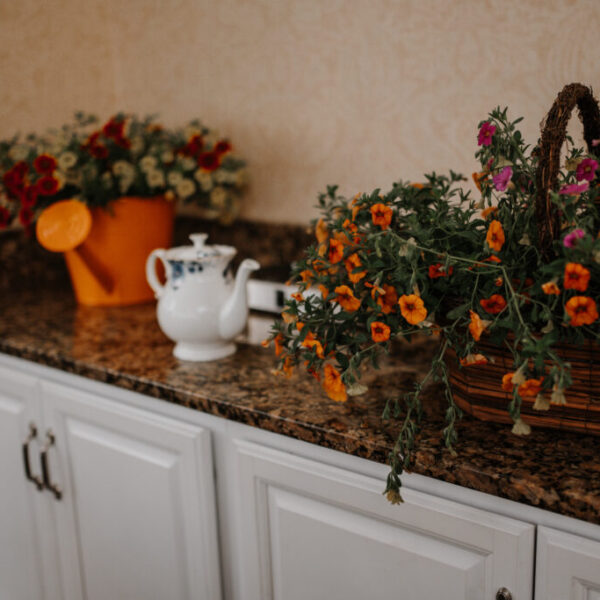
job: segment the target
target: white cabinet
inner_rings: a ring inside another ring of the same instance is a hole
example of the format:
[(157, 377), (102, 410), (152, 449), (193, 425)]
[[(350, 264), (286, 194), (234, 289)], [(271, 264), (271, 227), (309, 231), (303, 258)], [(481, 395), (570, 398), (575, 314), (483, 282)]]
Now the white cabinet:
[[(0, 475), (3, 487), (0, 496), (0, 598), (10, 600), (142, 600), (216, 600), (221, 597), (220, 574), (210, 432), (199, 426), (163, 416), (70, 387), (0, 370)], [(45, 489), (41, 493), (25, 477), (21, 443), (26, 439), (30, 421), (37, 426), (37, 436), (29, 446), (33, 474), (41, 474), (44, 452), (46, 460)]]
[(381, 494), (381, 481), (246, 441), (238, 441), (235, 445), (239, 504), (241, 583), (242, 597), (249, 600), (330, 600), (334, 598), (350, 600), (402, 598), (408, 600), (443, 598), (451, 600), (494, 600), (499, 589), (506, 586), (514, 600), (531, 599), (534, 564), (534, 526), (411, 490), (403, 490), (405, 504), (392, 507)]
[(29, 424), (37, 420), (37, 399), (35, 395), (35, 379), (0, 367), (0, 580), (0, 598), (14, 600), (35, 600), (44, 598), (41, 561), (42, 545), (38, 519), (39, 508), (35, 505), (40, 499), (36, 485), (25, 478), (23, 444), (29, 439), (27, 449), (33, 477), (39, 474), (39, 463), (37, 459), (37, 441), (30, 433)]
[(545, 527), (538, 527), (536, 586), (535, 600), (600, 600), (600, 542)]

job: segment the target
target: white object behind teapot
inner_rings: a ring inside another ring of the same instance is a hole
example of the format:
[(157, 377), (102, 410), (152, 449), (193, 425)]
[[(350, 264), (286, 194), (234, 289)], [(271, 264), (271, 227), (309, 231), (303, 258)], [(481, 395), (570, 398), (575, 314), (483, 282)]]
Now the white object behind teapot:
[[(234, 247), (221, 245), (205, 245), (207, 234), (191, 234), (190, 238), (194, 245), (174, 248), (169, 250), (157, 249), (150, 254), (146, 263), (146, 273), (147, 279), (158, 300), (157, 315), (159, 326), (168, 337), (175, 342), (174, 355), (182, 360), (197, 361), (209, 361), (225, 357), (235, 352), (236, 347), (232, 340), (244, 330), (248, 314), (246, 283), (251, 272), (261, 267), (254, 259), (246, 259), (242, 262), (234, 279), (232, 275), (231, 263), (236, 251)], [(156, 259), (163, 261), (167, 277), (166, 285), (161, 285), (156, 274)]]

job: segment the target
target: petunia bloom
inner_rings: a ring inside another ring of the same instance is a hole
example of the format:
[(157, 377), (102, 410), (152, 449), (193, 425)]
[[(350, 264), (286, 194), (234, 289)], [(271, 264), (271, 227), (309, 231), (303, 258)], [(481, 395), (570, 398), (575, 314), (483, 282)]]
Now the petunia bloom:
[(496, 127), (488, 122), (484, 122), (481, 127), (478, 134), (478, 146), (487, 146), (491, 145), (492, 137), (496, 131)]
[(542, 287), (543, 292), (547, 295), (560, 295), (561, 291), (556, 282), (552, 281), (544, 283), (541, 287)]
[(567, 263), (565, 267), (564, 276), (564, 289), (572, 289), (580, 291), (586, 291), (590, 280), (590, 271), (578, 263)]
[(378, 294), (378, 290), (375, 287), (372, 291), (372, 297), (374, 298), (384, 314), (389, 314), (394, 311), (398, 303), (398, 295), (395, 288), (391, 285), (387, 284), (383, 284), (381, 288), (385, 292)]
[(487, 217), (497, 212), (499, 207), (495, 206), (491, 206), (482, 210), (481, 214), (482, 218), (487, 219)]
[(500, 251), (505, 241), (505, 235), (501, 223), (497, 220), (493, 220), (490, 224), (487, 233), (486, 237), (486, 241), (489, 247), (494, 250), (498, 252)]
[(377, 343), (384, 342), (390, 339), (390, 328), (387, 324), (380, 322), (374, 321), (376, 322), (372, 322), (370, 327), (372, 340)]
[(446, 271), (441, 263), (435, 263), (437, 264), (430, 265), (428, 270), (428, 274), (429, 278), (434, 279), (442, 277), (446, 277), (452, 275), (453, 271), (453, 266), (449, 266), (448, 270)]
[(585, 236), (585, 232), (581, 229), (578, 228), (567, 234), (563, 240), (563, 245), (568, 248), (572, 248), (577, 244), (577, 240), (581, 239)]
[(477, 172), (472, 173), (472, 177), (475, 184), (478, 190), (482, 192), (482, 187), (487, 184), (487, 179), (489, 175), (489, 171), (483, 171)]
[(482, 320), (478, 314), (470, 309), (470, 322), (468, 328), (475, 341), (479, 341), (482, 334), (488, 326), (489, 321)]
[(583, 193), (589, 189), (589, 182), (585, 181), (581, 184), (572, 184), (563, 186), (559, 191), (559, 194), (564, 195), (577, 195)]
[(460, 361), (461, 366), (467, 366), (484, 365), (489, 362), (485, 356), (481, 354), (468, 354), (465, 358), (461, 358)]
[(583, 325), (588, 325), (594, 323), (598, 318), (598, 314), (596, 304), (592, 298), (584, 296), (573, 296), (565, 305), (565, 309), (570, 319), (569, 324), (570, 325), (575, 327)]
[(341, 241), (334, 239), (329, 239), (329, 247), (328, 258), (330, 263), (334, 264), (338, 263), (342, 260), (344, 251), (344, 245)]
[(585, 180), (587, 181), (591, 181), (595, 178), (595, 173), (598, 167), (598, 163), (596, 160), (589, 158), (585, 158), (578, 164), (576, 172), (576, 179), (579, 181)]
[(498, 191), (505, 191), (511, 179), (513, 174), (513, 170), (510, 166), (506, 166), (497, 174), (492, 177), (495, 189)]
[(401, 296), (398, 302), (400, 307), (402, 316), (412, 325), (416, 325), (424, 321), (427, 316), (427, 310), (422, 299), (418, 296), (414, 294), (406, 295)]
[(381, 203), (376, 203), (370, 208), (372, 219), (373, 224), (378, 225), (383, 229), (387, 229), (391, 223), (392, 217), (392, 208)]
[(502, 390), (506, 392), (511, 392), (513, 389), (514, 385), (513, 380), (514, 372), (510, 372), (505, 374), (502, 378)]
[(534, 397), (538, 395), (541, 391), (544, 378), (542, 377), (539, 379), (528, 379), (518, 387), (518, 392), (521, 397)]
[(335, 291), (336, 295), (337, 295), (335, 299), (342, 308), (348, 312), (355, 312), (360, 307), (361, 301), (355, 297), (353, 291), (346, 285), (336, 286)]
[(359, 255), (355, 253), (351, 255), (344, 261), (348, 276), (351, 282), (356, 284), (363, 278), (366, 276), (366, 271), (357, 271), (354, 269), (360, 268), (362, 264), (358, 256)]
[(347, 394), (346, 389), (341, 379), (340, 373), (330, 364), (326, 364), (324, 370), (323, 387), (329, 398), (337, 402), (343, 402), (347, 401)]
[(315, 349), (317, 356), (322, 359), (325, 358), (323, 348), (321, 342), (317, 340), (312, 332), (308, 332), (303, 342), (302, 341), (302, 346), (311, 349)]
[(507, 303), (503, 296), (498, 294), (494, 294), (487, 299), (481, 299), (480, 304), (484, 310), (490, 314), (498, 314), (504, 310), (507, 304)]

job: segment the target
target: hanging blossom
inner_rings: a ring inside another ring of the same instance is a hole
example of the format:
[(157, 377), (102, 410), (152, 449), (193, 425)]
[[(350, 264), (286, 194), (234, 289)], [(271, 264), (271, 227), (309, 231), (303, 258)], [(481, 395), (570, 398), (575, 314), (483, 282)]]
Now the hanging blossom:
[(589, 187), (589, 182), (585, 181), (581, 184), (572, 184), (563, 186), (560, 190), (558, 194), (565, 195), (577, 195), (587, 191)]
[(590, 181), (594, 179), (596, 170), (598, 167), (598, 162), (590, 158), (583, 159), (578, 165), (576, 172), (576, 179), (579, 181), (585, 180)]
[(510, 166), (506, 166), (497, 174), (493, 176), (492, 180), (497, 191), (505, 191), (511, 179), (513, 174), (513, 170)]
[(478, 146), (487, 146), (491, 145), (492, 137), (496, 130), (496, 126), (495, 126), (488, 122), (484, 122), (481, 127), (478, 134)]
[(576, 229), (571, 232), (564, 237), (563, 243), (564, 247), (568, 248), (572, 248), (576, 245), (577, 241), (585, 236), (585, 232), (581, 229)]

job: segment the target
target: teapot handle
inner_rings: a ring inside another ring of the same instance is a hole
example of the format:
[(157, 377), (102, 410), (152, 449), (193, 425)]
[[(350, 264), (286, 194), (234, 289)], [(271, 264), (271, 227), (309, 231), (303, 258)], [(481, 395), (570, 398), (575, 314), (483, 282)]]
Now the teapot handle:
[(146, 262), (146, 277), (150, 286), (154, 292), (157, 299), (161, 297), (164, 290), (165, 286), (160, 283), (156, 273), (156, 260), (159, 259), (163, 262), (166, 270), (167, 266), (165, 261), (166, 253), (165, 249), (155, 249), (149, 255)]

